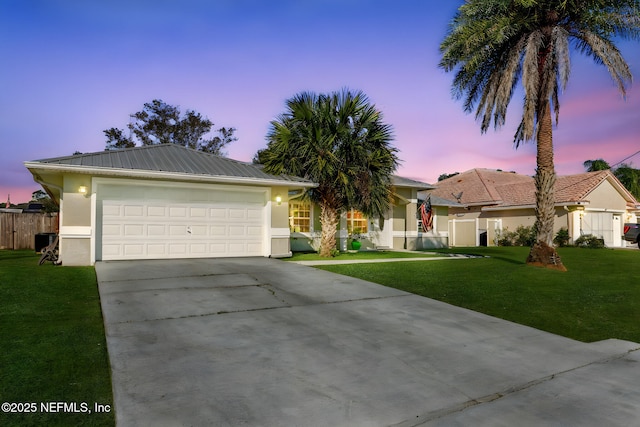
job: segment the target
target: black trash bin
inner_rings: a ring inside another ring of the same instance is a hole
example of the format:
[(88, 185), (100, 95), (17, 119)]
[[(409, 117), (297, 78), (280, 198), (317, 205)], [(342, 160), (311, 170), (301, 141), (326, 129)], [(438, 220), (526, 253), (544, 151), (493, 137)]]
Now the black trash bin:
[(36, 233), (35, 236), (35, 253), (39, 253), (46, 247), (53, 243), (55, 239), (56, 233)]

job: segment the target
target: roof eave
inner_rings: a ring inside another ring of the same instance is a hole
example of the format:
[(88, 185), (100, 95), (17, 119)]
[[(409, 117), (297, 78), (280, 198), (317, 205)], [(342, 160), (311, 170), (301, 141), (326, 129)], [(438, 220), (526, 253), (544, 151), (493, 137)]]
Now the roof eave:
[(299, 188), (310, 188), (317, 187), (317, 184), (311, 182), (295, 181), (247, 177), (240, 177), (213, 175), (204, 175), (175, 172), (142, 170), (136, 169), (121, 169), (98, 167), (91, 167), (75, 165), (48, 164), (34, 161), (24, 162), (25, 167), (33, 173), (38, 171), (76, 173), (100, 176), (109, 176), (135, 178), (164, 179), (170, 179), (184, 181), (189, 181), (215, 183), (255, 185), (260, 186), (283, 186)]
[[(498, 211), (503, 210), (526, 209), (535, 209), (537, 205), (533, 204), (529, 204), (525, 205), (511, 205), (491, 206), (485, 207), (480, 210), (484, 211)], [(570, 202), (559, 202), (554, 204), (555, 207), (584, 206), (590, 205), (588, 201), (572, 201)]]

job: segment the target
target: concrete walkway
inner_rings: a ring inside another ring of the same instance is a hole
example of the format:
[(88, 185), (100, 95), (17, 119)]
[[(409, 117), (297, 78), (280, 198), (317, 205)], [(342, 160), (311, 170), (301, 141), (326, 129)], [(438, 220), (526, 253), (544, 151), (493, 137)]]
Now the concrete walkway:
[(282, 261), (262, 258), (160, 261), (102, 262), (96, 265), (111, 363), (116, 417), (119, 426), (602, 426), (636, 426), (640, 417), (640, 344), (615, 340), (586, 344), (372, 283)]
[[(459, 254), (450, 254), (452, 255), (434, 256), (429, 256), (398, 258), (359, 259), (342, 259), (338, 260), (334, 259), (302, 261), (286, 261), (289, 262), (308, 266), (329, 265), (358, 264), (367, 263), (384, 263), (391, 262), (414, 261), (426, 261), (445, 260), (462, 259), (479, 258), (479, 256)], [(406, 253), (410, 251), (402, 251)], [(424, 254), (424, 252), (416, 252), (420, 253)]]

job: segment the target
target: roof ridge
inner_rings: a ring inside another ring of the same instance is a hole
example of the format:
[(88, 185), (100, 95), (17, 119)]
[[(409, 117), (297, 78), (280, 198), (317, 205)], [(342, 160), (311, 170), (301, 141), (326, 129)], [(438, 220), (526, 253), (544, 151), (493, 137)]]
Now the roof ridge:
[[(570, 188), (585, 184), (585, 182), (590, 180), (595, 177), (598, 181), (592, 185), (585, 185), (584, 190), (578, 187), (581, 191), (577, 195), (577, 199), (580, 200), (585, 197), (612, 174), (609, 170), (604, 170), (602, 171), (595, 171), (582, 173), (578, 174), (559, 176), (559, 180), (556, 181), (556, 191), (566, 191)], [(560, 187), (559, 183), (560, 179), (564, 181), (570, 181), (571, 177), (578, 180), (574, 182), (568, 182), (566, 186)]]
[[(495, 187), (495, 184), (490, 185), (482, 174), (481, 175), (477, 169), (476, 168), (476, 172), (483, 186), (484, 186), (492, 200), (499, 203), (503, 201), (502, 196), (499, 192)], [(483, 169), (486, 171), (491, 171), (488, 169)], [(500, 172), (496, 170), (495, 172)]]

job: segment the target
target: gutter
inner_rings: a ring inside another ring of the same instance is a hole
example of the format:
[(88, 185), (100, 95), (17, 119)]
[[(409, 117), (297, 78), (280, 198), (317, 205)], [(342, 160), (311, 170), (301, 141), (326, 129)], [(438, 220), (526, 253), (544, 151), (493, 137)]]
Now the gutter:
[(185, 173), (160, 171), (154, 171), (131, 169), (120, 169), (93, 167), (52, 164), (48, 164), (37, 162), (24, 162), (25, 167), (35, 175), (34, 171), (40, 170), (73, 173), (86, 174), (98, 176), (108, 176), (159, 179), (171, 179), (185, 181), (213, 183), (240, 184), (250, 184), (260, 186), (290, 186), (308, 188), (318, 187), (316, 183), (308, 182), (246, 177), (238, 177), (214, 175), (197, 175)]

